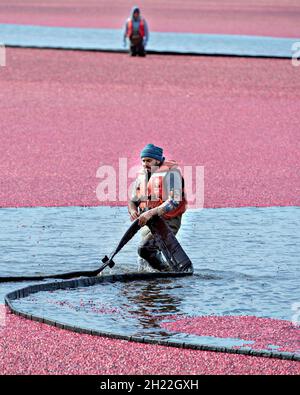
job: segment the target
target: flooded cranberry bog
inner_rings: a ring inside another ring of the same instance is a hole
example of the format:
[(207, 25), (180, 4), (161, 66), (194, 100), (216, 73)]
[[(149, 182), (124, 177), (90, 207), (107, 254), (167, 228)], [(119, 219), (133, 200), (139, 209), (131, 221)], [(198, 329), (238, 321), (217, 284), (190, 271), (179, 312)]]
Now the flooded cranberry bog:
[[(175, 32), (184, 42), (190, 33), (194, 40), (210, 38), (210, 52), (216, 41), (228, 40), (246, 53), (245, 42), (252, 43), (256, 52), (263, 48), (264, 57), (239, 57), (236, 52), (230, 56), (181, 56), (152, 54), (143, 59), (132, 59), (123, 53), (109, 53), (86, 50), (95, 33), (118, 35), (121, 23), (129, 8), (126, 2), (117, 2), (109, 9), (101, 2), (87, 1), (85, 6), (74, 0), (72, 10), (64, 1), (54, 7), (45, 2), (42, 9), (37, 3), (18, 5), (1, 0), (0, 35), (8, 31), (12, 46), (19, 46), (23, 30), (28, 41), (23, 45), (37, 48), (6, 48), (6, 67), (0, 67), (1, 103), (4, 115), (1, 120), (0, 169), (1, 182), (0, 197), (0, 372), (7, 374), (299, 374), (300, 341), (299, 324), (300, 306), (299, 261), (300, 257), (298, 143), (300, 89), (299, 68), (293, 66), (289, 49), (298, 31), (299, 7), (291, 1), (280, 7), (272, 1), (248, 4), (237, 0), (227, 10), (218, 2), (172, 2), (172, 6), (145, 4), (154, 40), (176, 43)], [(127, 158), (128, 169), (137, 164), (141, 147), (150, 142), (162, 146), (166, 157), (190, 166), (204, 167), (204, 210), (187, 210), (177, 237), (194, 264), (195, 274), (187, 276), (137, 272), (138, 233), (115, 258), (116, 265), (96, 278), (81, 277), (67, 281), (38, 278), (49, 275), (98, 269), (103, 257), (110, 254), (129, 225), (125, 199), (101, 201), (97, 198), (100, 165), (110, 165), (117, 169), (121, 158)], [(38, 49), (44, 39), (60, 40), (63, 27), (71, 41), (64, 41), (65, 49)], [(83, 29), (81, 51), (71, 50), (78, 27)], [(37, 279), (27, 282), (8, 282), (8, 278), (32, 276)]]
[[(195, 272), (193, 276), (175, 277), (167, 274), (137, 273), (136, 236), (118, 255), (115, 269), (107, 269), (103, 276), (96, 278), (51, 282), (39, 282), (36, 286), (25, 283), (1, 283), (1, 295), (7, 294), (7, 303), (12, 311), (24, 317), (61, 328), (83, 333), (145, 343), (205, 350), (252, 355), (291, 360), (299, 360), (299, 331), (298, 320), (299, 280), (298, 276), (299, 236), (297, 229), (299, 218), (299, 207), (253, 208), (204, 209), (198, 212), (187, 212), (179, 237), (194, 264)], [(92, 208), (68, 207), (62, 208), (43, 208), (1, 209), (1, 214), (6, 236), (2, 235), (2, 249), (7, 251), (6, 259), (1, 264), (2, 281), (18, 273), (34, 276), (79, 270), (95, 268), (100, 256), (108, 252), (106, 248), (116, 243), (126, 226), (127, 210), (123, 208), (96, 207)], [(108, 218), (114, 218), (113, 222), (99, 241), (98, 224), (106, 222)], [(17, 234), (18, 238), (10, 237)]]

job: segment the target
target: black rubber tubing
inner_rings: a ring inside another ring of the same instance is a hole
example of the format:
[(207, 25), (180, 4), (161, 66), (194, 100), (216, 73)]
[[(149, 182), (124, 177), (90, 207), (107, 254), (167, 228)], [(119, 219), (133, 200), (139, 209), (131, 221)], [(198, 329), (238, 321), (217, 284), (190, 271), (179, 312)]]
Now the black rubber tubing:
[(47, 275), (27, 276), (4, 276), (0, 277), (0, 283), (9, 282), (14, 282), (35, 281), (40, 281), (48, 279), (63, 279), (67, 280), (80, 277), (92, 277), (96, 276), (99, 272), (99, 268), (95, 270), (91, 271), (80, 271), (70, 272), (58, 274)]
[(188, 349), (236, 354), (240, 354), (244, 355), (294, 361), (300, 361), (300, 356), (294, 353), (288, 352), (281, 352), (265, 350), (260, 350), (242, 349), (218, 346), (205, 345), (165, 340), (159, 340), (151, 339), (139, 336), (129, 336), (108, 332), (93, 330), (78, 326), (74, 326), (43, 317), (34, 315), (21, 311), (14, 306), (13, 301), (23, 298), (41, 291), (52, 291), (60, 289), (66, 289), (91, 286), (102, 283), (127, 282), (138, 280), (147, 280), (163, 278), (182, 277), (190, 275), (192, 273), (128, 273), (116, 275), (102, 275), (97, 277), (83, 278), (66, 281), (60, 281), (29, 286), (9, 293), (5, 297), (5, 303), (11, 312), (21, 317), (60, 328), (79, 333), (124, 340), (135, 342), (160, 345)]
[[(204, 53), (193, 51), (189, 51), (183, 52), (172, 50), (169, 51), (165, 50), (146, 50), (146, 55), (187, 56), (193, 56), (197, 57), (201, 56), (212, 57), (222, 57), (245, 58), (250, 58), (273, 59), (291, 59), (291, 56), (277, 55), (251, 54), (216, 53), (213, 52), (209, 53)], [(25, 48), (43, 50), (54, 50), (73, 51), (96, 52), (110, 53), (121, 54), (128, 54), (128, 49), (107, 49), (91, 48), (71, 47), (43, 45), (17, 44), (5, 44), (6, 47), (17, 48)]]

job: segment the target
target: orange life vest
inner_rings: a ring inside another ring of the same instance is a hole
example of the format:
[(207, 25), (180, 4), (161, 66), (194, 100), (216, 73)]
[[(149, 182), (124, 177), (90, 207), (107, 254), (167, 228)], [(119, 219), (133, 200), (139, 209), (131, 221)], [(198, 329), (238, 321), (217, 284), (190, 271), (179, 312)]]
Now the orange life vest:
[[(165, 161), (151, 176), (149, 180), (148, 179), (147, 172), (142, 168), (138, 177), (137, 188), (135, 192), (139, 202), (139, 208), (142, 210), (154, 208), (159, 206), (169, 198), (173, 197), (180, 202), (177, 208), (163, 215), (164, 218), (168, 219), (176, 217), (182, 214), (186, 211), (186, 206), (187, 204), (183, 187), (183, 181), (182, 176), (175, 161)], [(175, 188), (171, 185), (173, 177), (173, 184), (176, 177), (177, 181), (181, 183)], [(178, 190), (181, 194), (181, 196), (174, 196), (174, 189)]]
[[(133, 34), (133, 23), (132, 19), (128, 19), (127, 24), (127, 36), (130, 38)], [(143, 39), (145, 35), (144, 20), (145, 19), (140, 19), (139, 30), (139, 34)]]

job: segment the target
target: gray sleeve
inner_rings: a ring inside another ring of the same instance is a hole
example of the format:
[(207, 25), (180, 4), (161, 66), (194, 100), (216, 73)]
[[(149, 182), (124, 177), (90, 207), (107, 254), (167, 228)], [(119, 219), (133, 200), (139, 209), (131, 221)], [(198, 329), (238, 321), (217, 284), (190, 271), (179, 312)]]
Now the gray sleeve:
[(123, 34), (123, 38), (124, 40), (127, 36), (128, 26), (128, 21), (127, 19), (124, 26)]
[(149, 30), (148, 25), (145, 19), (144, 20), (144, 25), (145, 37), (144, 41), (145, 45), (148, 43), (149, 37)]
[(137, 190), (141, 189), (140, 188), (140, 183), (139, 179), (136, 179), (132, 190), (131, 195), (130, 201), (136, 204), (137, 205), (138, 205), (140, 201), (137, 195)]

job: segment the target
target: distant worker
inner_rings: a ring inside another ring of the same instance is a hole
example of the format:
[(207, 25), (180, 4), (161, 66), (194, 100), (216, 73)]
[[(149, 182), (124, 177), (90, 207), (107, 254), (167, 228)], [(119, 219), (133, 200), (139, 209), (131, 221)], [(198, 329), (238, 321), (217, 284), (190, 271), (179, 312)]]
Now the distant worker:
[(131, 56), (146, 56), (146, 46), (148, 42), (149, 37), (149, 33), (148, 26), (145, 19), (140, 15), (140, 9), (134, 6), (131, 12), (131, 16), (127, 20), (125, 26), (123, 41), (124, 39), (124, 46), (126, 46), (126, 40), (128, 37), (130, 44), (130, 52), (129, 52)]

